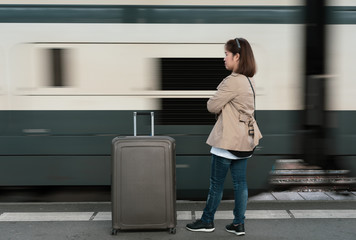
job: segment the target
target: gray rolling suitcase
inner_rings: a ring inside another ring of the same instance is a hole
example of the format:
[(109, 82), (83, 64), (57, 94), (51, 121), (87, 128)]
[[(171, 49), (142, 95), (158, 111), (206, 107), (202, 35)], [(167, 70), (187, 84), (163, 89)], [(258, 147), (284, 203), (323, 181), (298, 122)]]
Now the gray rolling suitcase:
[(111, 190), (112, 198), (112, 234), (116, 235), (119, 230), (168, 229), (170, 233), (175, 233), (177, 221), (176, 212), (176, 196), (175, 157), (175, 140), (167, 136), (154, 136), (154, 115), (151, 111), (152, 136), (136, 136), (136, 111), (134, 114), (134, 136), (120, 137), (114, 138), (112, 142), (112, 183)]

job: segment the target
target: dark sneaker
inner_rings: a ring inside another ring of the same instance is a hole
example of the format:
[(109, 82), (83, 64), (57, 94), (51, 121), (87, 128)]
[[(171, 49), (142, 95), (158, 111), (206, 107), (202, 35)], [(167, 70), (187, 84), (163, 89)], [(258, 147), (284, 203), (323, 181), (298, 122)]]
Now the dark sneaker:
[(232, 233), (233, 233), (239, 236), (240, 235), (245, 235), (245, 233), (244, 224), (240, 224), (236, 226), (232, 223), (230, 225), (226, 225), (226, 231)]
[(200, 232), (213, 232), (215, 230), (213, 222), (209, 223), (206, 223), (199, 219), (199, 220), (196, 221), (192, 223), (186, 225), (186, 229), (191, 230), (189, 231)]

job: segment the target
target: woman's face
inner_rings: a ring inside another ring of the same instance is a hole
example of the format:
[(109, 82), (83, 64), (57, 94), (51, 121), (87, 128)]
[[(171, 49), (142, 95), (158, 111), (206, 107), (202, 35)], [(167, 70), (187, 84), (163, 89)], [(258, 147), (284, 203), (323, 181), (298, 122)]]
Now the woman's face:
[(225, 59), (224, 57), (225, 68), (230, 71), (236, 71), (238, 67), (239, 58), (239, 54), (237, 54), (233, 55), (233, 53), (225, 49)]

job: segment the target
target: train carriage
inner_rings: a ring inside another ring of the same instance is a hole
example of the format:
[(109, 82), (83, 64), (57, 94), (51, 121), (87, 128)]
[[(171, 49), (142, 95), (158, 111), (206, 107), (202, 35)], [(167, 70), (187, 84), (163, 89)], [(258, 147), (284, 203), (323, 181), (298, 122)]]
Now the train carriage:
[[(0, 155), (0, 187), (65, 186), (110, 186), (110, 142), (117, 135), (131, 135), (133, 131), (132, 111), (155, 111), (157, 118), (156, 134), (172, 136), (177, 141), (177, 182), (178, 198), (205, 198), (209, 183), (210, 147), (204, 143), (214, 123), (214, 117), (206, 111), (206, 101), (214, 92), (221, 79), (229, 74), (223, 67), (223, 45), (228, 38), (243, 37), (249, 40), (255, 53), (258, 69), (255, 79), (257, 87), (257, 118), (264, 137), (253, 158), (249, 160), (248, 181), (251, 192), (268, 187), (267, 179), (276, 159), (295, 158), (302, 154), (299, 144), (299, 136), (302, 129), (301, 120), (304, 107), (305, 10), (304, 1), (290, 0), (252, 1), (160, 1), (126, 1), (122, 0), (89, 1), (0, 1)], [(336, 119), (335, 126), (336, 146), (333, 152), (349, 164), (354, 165), (355, 151), (352, 146), (355, 141), (355, 130), (352, 126), (356, 108), (352, 99), (356, 88), (354, 78), (356, 72), (352, 65), (356, 50), (352, 46), (356, 31), (355, 4), (351, 1), (329, 1), (327, 8), (327, 40), (326, 51), (329, 80), (327, 110)], [(139, 122), (139, 129), (148, 129), (149, 119)], [(227, 181), (227, 196), (231, 195), (232, 185)]]

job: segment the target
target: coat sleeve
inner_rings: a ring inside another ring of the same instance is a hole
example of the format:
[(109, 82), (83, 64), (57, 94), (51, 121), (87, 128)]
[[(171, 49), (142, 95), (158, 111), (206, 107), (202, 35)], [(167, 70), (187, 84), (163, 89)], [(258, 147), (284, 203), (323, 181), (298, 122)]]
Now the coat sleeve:
[(234, 82), (234, 78), (227, 77), (218, 87), (218, 89), (214, 95), (209, 99), (207, 103), (207, 107), (208, 111), (212, 113), (219, 114), (222, 110), (225, 105), (237, 96), (236, 86), (235, 86)]

